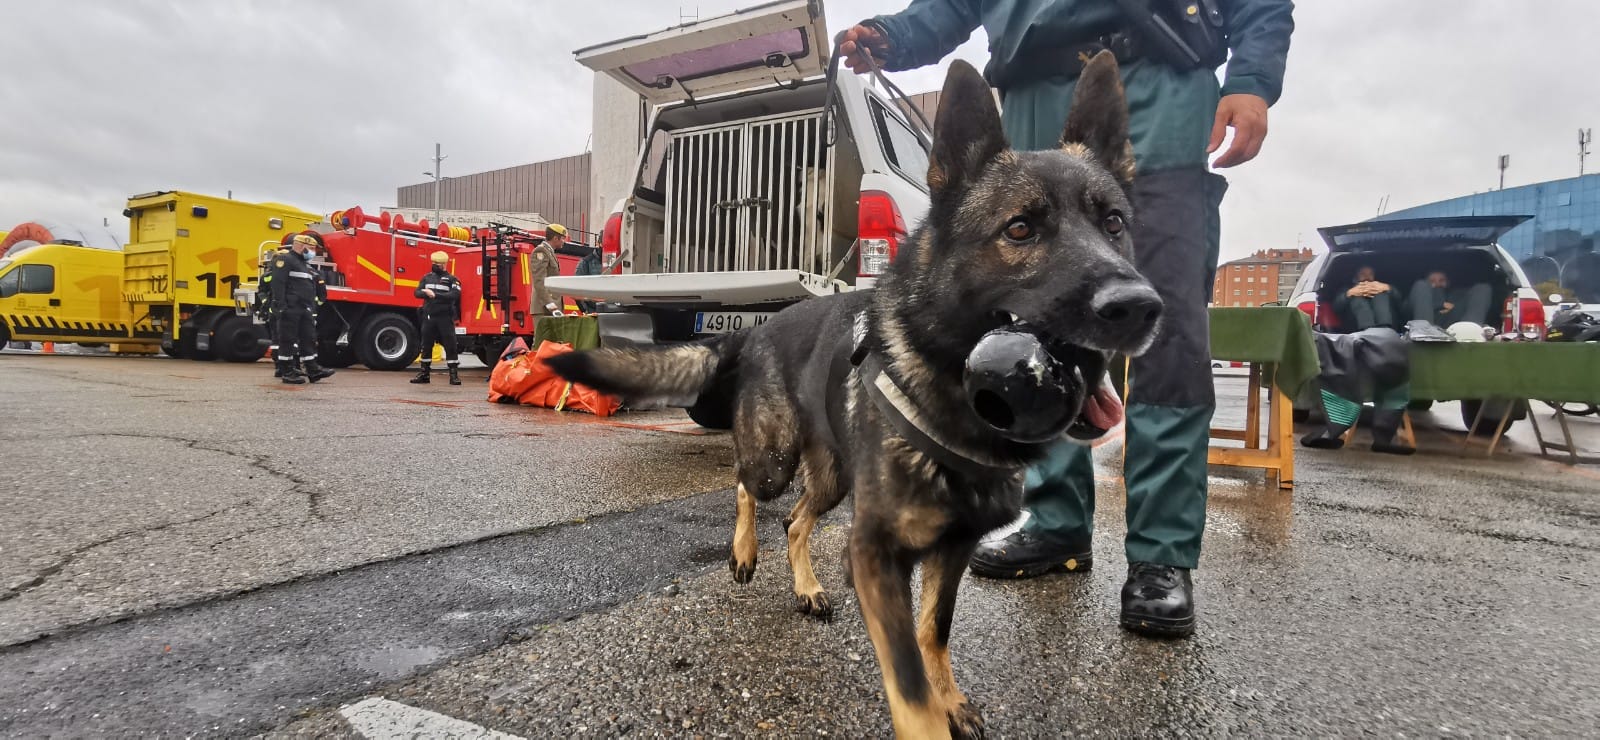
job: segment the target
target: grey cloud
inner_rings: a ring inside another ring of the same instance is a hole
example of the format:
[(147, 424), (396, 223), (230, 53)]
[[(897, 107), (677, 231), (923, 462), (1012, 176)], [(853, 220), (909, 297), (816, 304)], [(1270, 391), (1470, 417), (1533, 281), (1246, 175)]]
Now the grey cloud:
[[(421, 181), (436, 140), (445, 145), (447, 176), (580, 153), (590, 132), (590, 74), (571, 59), (574, 48), (677, 23), (680, 5), (707, 17), (757, 2), (622, 0), (595, 3), (502, 0), (317, 2), (310, 0), (238, 2), (92, 0), (41, 2), (0, 1), (7, 39), (0, 98), (0, 229), (31, 218), (126, 229), (118, 214), (128, 194), (171, 188), (286, 202), (315, 211), (389, 204), (398, 185)], [(1600, 68), (1600, 48), (1591, 39), (1599, 14), (1591, 0), (1549, 0), (1512, 4), (1487, 0), (1300, 0), (1285, 96), (1271, 113), (1272, 132), (1260, 159), (1234, 171), (1225, 210), (1225, 258), (1258, 249), (1316, 243), (1315, 227), (1370, 217), (1385, 194), (1392, 209), (1494, 187), (1496, 155), (1512, 154), (1511, 184), (1576, 175), (1575, 129), (1600, 123), (1592, 71)], [(907, 0), (843, 0), (827, 3), (830, 29), (836, 32), (859, 18), (903, 8)], [(906, 90), (936, 89), (946, 64), (896, 76)], [(987, 41), (980, 31), (954, 55), (982, 65)]]

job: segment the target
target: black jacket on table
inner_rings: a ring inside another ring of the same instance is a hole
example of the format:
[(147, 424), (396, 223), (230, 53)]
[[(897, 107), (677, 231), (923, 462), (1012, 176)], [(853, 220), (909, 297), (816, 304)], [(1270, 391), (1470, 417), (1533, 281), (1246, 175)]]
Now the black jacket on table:
[(274, 254), (271, 275), (272, 304), (275, 311), (304, 310), (314, 312), (319, 302), (318, 277), (302, 256), (290, 249)]
[[(448, 317), (452, 322), (458, 321), (461, 314), (461, 285), (458, 279), (447, 272), (430, 271), (420, 282), (414, 293), (416, 297), (424, 299), (421, 311), (424, 318)], [(433, 297), (428, 297), (424, 290), (433, 290)]]

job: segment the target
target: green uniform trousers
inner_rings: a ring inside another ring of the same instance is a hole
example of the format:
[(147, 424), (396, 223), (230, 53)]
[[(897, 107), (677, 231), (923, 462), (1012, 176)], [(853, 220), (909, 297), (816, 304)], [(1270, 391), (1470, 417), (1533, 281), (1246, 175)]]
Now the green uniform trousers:
[[(1136, 266), (1152, 283), (1165, 302), (1160, 332), (1150, 350), (1130, 363), (1131, 384), (1127, 406), (1125, 467), (1127, 528), (1125, 547), (1127, 559), (1193, 569), (1198, 563), (1206, 515), (1209, 428), (1215, 404), (1210, 361), (1207, 310), (1220, 240), (1219, 207), (1227, 182), (1205, 168), (1204, 137), (1194, 139), (1193, 165), (1155, 172), (1139, 171), (1132, 188), (1133, 216), (1131, 231)], [(1027, 473), (1024, 498), (1031, 516), (1025, 528), (1044, 538), (1080, 545), (1089, 543), (1093, 523), (1095, 480), (1090, 449), (1063, 442), (1040, 464)], [(1007, 92), (1003, 115), (1009, 139), (1019, 150), (1057, 147), (1074, 81), (1053, 81)], [(1212, 111), (1188, 111), (1200, 129), (1209, 129), (1215, 102), (1211, 99)], [(1131, 130), (1139, 145), (1141, 106), (1135, 106)], [(1140, 98), (1134, 81), (1125, 78), (1130, 99)]]

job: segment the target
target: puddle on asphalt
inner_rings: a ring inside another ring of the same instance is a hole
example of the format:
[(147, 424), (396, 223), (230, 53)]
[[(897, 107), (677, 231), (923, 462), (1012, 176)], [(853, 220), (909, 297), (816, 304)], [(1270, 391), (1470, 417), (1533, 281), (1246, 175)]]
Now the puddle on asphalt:
[(391, 647), (372, 652), (357, 660), (358, 667), (377, 674), (380, 678), (388, 680), (398, 679), (410, 674), (413, 669), (423, 666), (443, 656), (444, 651), (433, 647)]

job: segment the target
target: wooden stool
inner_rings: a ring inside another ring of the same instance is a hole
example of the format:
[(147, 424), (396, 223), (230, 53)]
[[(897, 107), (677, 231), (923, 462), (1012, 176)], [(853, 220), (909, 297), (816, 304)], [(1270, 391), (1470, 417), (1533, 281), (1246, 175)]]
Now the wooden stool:
[[(1220, 466), (1260, 469), (1265, 471), (1268, 486), (1285, 490), (1293, 490), (1294, 473), (1293, 400), (1274, 384), (1264, 383), (1267, 363), (1251, 362), (1246, 404), (1246, 428), (1241, 430), (1212, 427), (1210, 433), (1211, 438), (1242, 441), (1244, 448), (1211, 446), (1208, 451), (1208, 464)], [(1261, 424), (1262, 406), (1259, 395), (1264, 388), (1268, 391), (1266, 449), (1261, 449)]]

